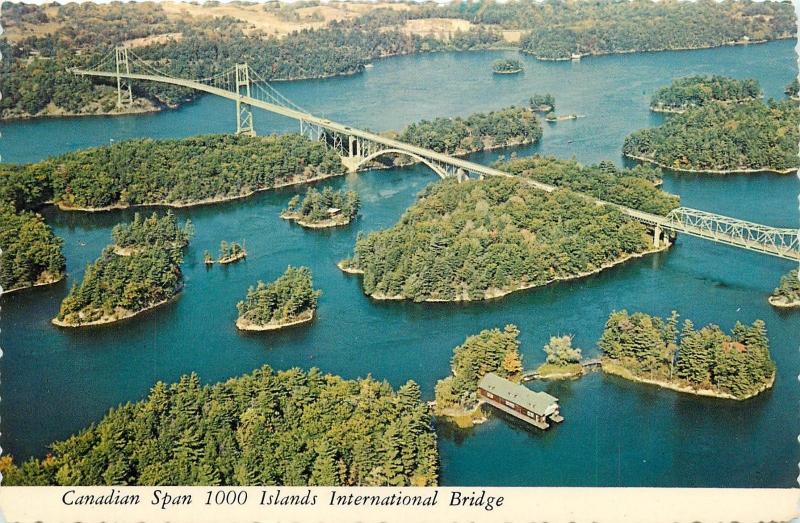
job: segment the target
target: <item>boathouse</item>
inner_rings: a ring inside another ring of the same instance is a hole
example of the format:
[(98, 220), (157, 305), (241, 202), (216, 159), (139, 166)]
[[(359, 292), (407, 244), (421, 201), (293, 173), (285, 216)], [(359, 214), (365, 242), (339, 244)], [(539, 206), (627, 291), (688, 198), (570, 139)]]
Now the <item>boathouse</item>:
[(532, 391), (523, 385), (514, 383), (493, 373), (488, 373), (480, 381), (478, 385), (478, 395), (479, 399), (540, 429), (546, 429), (550, 426), (548, 421), (557, 422), (564, 421), (559, 411), (558, 399), (544, 392)]

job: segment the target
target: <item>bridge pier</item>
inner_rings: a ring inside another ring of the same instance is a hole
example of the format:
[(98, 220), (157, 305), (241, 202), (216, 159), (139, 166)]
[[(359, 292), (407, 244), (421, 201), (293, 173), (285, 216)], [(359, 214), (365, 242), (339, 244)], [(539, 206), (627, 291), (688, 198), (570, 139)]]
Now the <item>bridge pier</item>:
[(668, 232), (663, 230), (659, 225), (655, 225), (654, 229), (653, 238), (653, 244), (656, 249), (662, 246), (670, 246), (670, 238)]
[(249, 136), (256, 136), (253, 120), (252, 109), (250, 105), (242, 100), (243, 96), (249, 99), (251, 97), (249, 69), (248, 64), (236, 64), (236, 92), (237, 96), (236, 101), (237, 125), (236, 135), (243, 134)]
[(120, 74), (130, 75), (130, 69), (127, 48), (123, 47), (115, 47), (115, 54), (116, 69), (117, 77), (117, 108), (122, 108), (133, 104), (131, 82), (129, 78), (123, 78)]

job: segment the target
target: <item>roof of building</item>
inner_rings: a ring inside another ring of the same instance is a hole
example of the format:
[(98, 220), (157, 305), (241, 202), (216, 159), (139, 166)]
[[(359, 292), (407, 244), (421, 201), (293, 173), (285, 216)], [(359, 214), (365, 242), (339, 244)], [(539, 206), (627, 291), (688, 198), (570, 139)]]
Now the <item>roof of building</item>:
[(558, 402), (558, 399), (544, 392), (532, 391), (523, 385), (514, 383), (493, 373), (487, 373), (480, 381), (478, 385), (479, 387), (500, 397), (509, 400), (538, 415), (545, 415), (546, 409), (552, 405)]

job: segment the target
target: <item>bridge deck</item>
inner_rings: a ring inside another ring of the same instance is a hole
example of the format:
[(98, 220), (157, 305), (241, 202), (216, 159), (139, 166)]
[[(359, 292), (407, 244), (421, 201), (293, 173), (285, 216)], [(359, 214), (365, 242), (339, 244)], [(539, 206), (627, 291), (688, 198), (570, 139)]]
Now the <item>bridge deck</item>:
[[(518, 179), (539, 190), (547, 192), (555, 191), (557, 187), (534, 180), (518, 177), (503, 171), (365, 131), (294, 109), (195, 81), (166, 76), (98, 71), (76, 68), (71, 71), (79, 75), (160, 82), (184, 87), (212, 94), (260, 108), (302, 122), (306, 122), (340, 135), (356, 137), (439, 163), (452, 166), (477, 175), (513, 178)], [(795, 261), (800, 261), (800, 243), (797, 230), (769, 228), (756, 224), (741, 223), (767, 230), (773, 240), (761, 242), (741, 236), (722, 234), (716, 230), (694, 224), (676, 222), (665, 217), (640, 211), (586, 195), (601, 205), (613, 206), (623, 213), (645, 224), (667, 231), (678, 232), (717, 242)], [(718, 218), (730, 220), (720, 215)], [(773, 239), (780, 238), (780, 242)]]

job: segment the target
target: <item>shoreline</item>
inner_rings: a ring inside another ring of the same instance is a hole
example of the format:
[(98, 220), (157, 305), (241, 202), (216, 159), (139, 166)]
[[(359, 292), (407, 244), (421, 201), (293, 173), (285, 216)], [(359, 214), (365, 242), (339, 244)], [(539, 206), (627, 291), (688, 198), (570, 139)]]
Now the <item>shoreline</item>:
[(15, 287), (8, 289), (3, 289), (0, 297), (20, 291), (28, 289), (32, 289), (37, 287), (41, 287), (54, 284), (60, 282), (66, 278), (66, 272), (62, 272), (57, 278), (50, 278), (46, 281), (38, 282), (28, 285)]
[(274, 323), (270, 323), (262, 325), (255, 324), (244, 318), (237, 318), (235, 324), (237, 329), (241, 331), (260, 332), (277, 330), (310, 322), (315, 318), (315, 309), (311, 309), (310, 314), (304, 311), (297, 319), (288, 322)]
[(105, 325), (128, 319), (147, 311), (168, 303), (180, 296), (183, 286), (182, 284), (175, 295), (160, 301), (156, 302), (136, 311), (127, 311), (124, 315), (111, 318), (107, 317), (102, 317), (99, 319), (81, 323), (71, 323), (61, 320), (56, 317), (51, 319), (51, 324), (64, 328), (78, 328), (83, 327)]
[[(673, 244), (667, 244), (660, 247), (652, 247), (644, 251), (627, 255), (614, 261), (603, 264), (597, 268), (590, 271), (585, 271), (572, 275), (553, 278), (542, 283), (518, 285), (514, 288), (506, 290), (491, 288), (484, 291), (484, 297), (475, 299), (459, 297), (451, 300), (432, 298), (423, 299), (419, 303), (450, 303), (487, 301), (497, 299), (512, 293), (538, 287), (543, 287), (556, 282), (574, 280), (593, 275), (632, 259), (641, 258), (648, 255), (667, 250)], [(402, 295), (395, 295), (391, 296), (380, 293), (366, 294), (373, 299), (383, 301), (397, 301), (406, 300), (413, 301), (413, 299)], [(364, 274), (364, 270), (351, 268), (343, 268), (340, 261), (337, 265), (343, 272), (351, 274)]]
[(640, 161), (649, 163), (668, 170), (680, 172), (684, 172), (702, 174), (732, 174), (767, 173), (783, 175), (787, 175), (800, 170), (800, 166), (781, 170), (770, 168), (751, 168), (723, 170), (707, 169), (697, 169), (677, 168), (663, 164), (654, 159), (622, 152), (624, 157)]
[(704, 105), (717, 104), (725, 106), (744, 103), (758, 100), (763, 98), (763, 94), (760, 98), (752, 97), (730, 100), (710, 100), (706, 103), (701, 105), (692, 105), (682, 109), (663, 106), (649, 106), (650, 112), (673, 114), (683, 114), (692, 109), (698, 109), (704, 106)]
[(191, 202), (162, 202), (127, 204), (119, 203), (101, 207), (84, 207), (65, 204), (59, 201), (49, 202), (56, 206), (60, 210), (66, 212), (90, 212), (90, 213), (148, 207), (187, 208), (192, 207), (217, 204), (247, 198), (257, 193), (277, 189), (308, 183), (312, 183), (330, 178), (347, 174), (348, 173), (328, 173), (311, 177), (303, 180), (294, 180), (286, 182), (278, 183), (270, 187), (266, 187), (252, 190), (235, 196), (227, 196), (223, 197), (217, 196)]
[(281, 218), (288, 221), (292, 221), (305, 228), (315, 229), (339, 227), (348, 225), (352, 222), (351, 218), (344, 220), (329, 219), (318, 222), (308, 222), (299, 218), (300, 215), (296, 213), (292, 213), (282, 212), (280, 215)]
[(602, 371), (607, 374), (619, 377), (632, 382), (658, 386), (658, 387), (692, 395), (701, 396), (712, 397), (720, 399), (730, 399), (738, 401), (743, 401), (752, 398), (769, 389), (774, 385), (775, 378), (777, 373), (773, 373), (769, 381), (750, 394), (742, 397), (738, 397), (731, 394), (710, 389), (697, 389), (687, 385), (661, 380), (644, 378), (635, 375), (629, 370), (616, 363), (603, 359), (601, 366)]
[(770, 305), (777, 308), (783, 308), (787, 309), (800, 307), (800, 298), (797, 298), (790, 301), (786, 297), (780, 296), (770, 296), (767, 300)]

